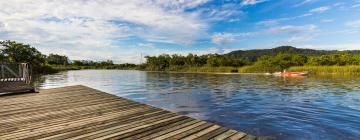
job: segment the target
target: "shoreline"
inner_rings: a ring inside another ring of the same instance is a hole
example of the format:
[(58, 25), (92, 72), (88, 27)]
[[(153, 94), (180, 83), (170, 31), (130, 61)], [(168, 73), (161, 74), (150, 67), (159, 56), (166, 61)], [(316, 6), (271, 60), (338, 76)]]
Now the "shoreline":
[(182, 74), (212, 74), (227, 75), (268, 75), (265, 73), (242, 73), (236, 72), (238, 73), (232, 72), (190, 72), (174, 71), (154, 71), (138, 70), (141, 71), (155, 73), (167, 73)]
[[(56, 66), (51, 68), (57, 71), (55, 73), (63, 71), (76, 70), (135, 70), (147, 72), (155, 72), (168, 73), (172, 73), (176, 74), (177, 73), (198, 74), (209, 74), (230, 75), (272, 75), (268, 73), (270, 72), (241, 72), (242, 67), (191, 67), (187, 69), (172, 70), (156, 71), (147, 70), (140, 68), (127, 68), (105, 67), (83, 67), (79, 66), (75, 67), (74, 66), (62, 67)], [(350, 66), (297, 66), (291, 67), (287, 69), (289, 72), (294, 71), (300, 71), (298, 72), (306, 71), (310, 72), (310, 75), (360, 75), (360, 66), (352, 65)], [(231, 72), (231, 70), (239, 70), (235, 72)], [(203, 73), (201, 69), (201, 68), (205, 68)], [(229, 68), (225, 70), (221, 70), (225, 68)]]

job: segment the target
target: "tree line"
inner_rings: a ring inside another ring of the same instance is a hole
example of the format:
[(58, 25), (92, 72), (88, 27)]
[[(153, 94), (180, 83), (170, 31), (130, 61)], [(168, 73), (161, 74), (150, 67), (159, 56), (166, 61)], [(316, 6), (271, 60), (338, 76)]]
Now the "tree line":
[(29, 44), (19, 43), (15, 41), (5, 40), (7, 41), (0, 41), (0, 63), (30, 63), (33, 67), (33, 71), (36, 73), (46, 73), (57, 72), (57, 67), (61, 70), (65, 70), (68, 68), (73, 69), (88, 68), (92, 68), (123, 69), (134, 68), (137, 66), (134, 64), (114, 64), (112, 60), (99, 61), (83, 60), (70, 60), (68, 56), (56, 54), (51, 54), (47, 55), (43, 54), (34, 47), (31, 47)]
[(295, 66), (303, 66), (307, 65), (312, 66), (331, 66), (360, 65), (360, 54), (350, 54), (346, 52), (337, 52), (333, 54), (328, 54), (316, 56), (308, 56), (300, 54), (289, 54), (285, 52), (283, 53), (279, 53), (275, 55), (264, 55), (259, 57), (254, 61), (236, 56), (226, 55), (213, 54), (201, 55), (196, 55), (190, 54), (186, 56), (176, 55), (169, 55), (165, 54), (157, 56), (146, 56), (146, 69), (156, 71), (175, 71), (183, 68), (190, 67), (242, 67), (247, 66), (247, 72), (270, 72), (281, 71), (290, 67)]
[(206, 67), (217, 68), (225, 67), (238, 68), (242, 68), (246, 72), (273, 72), (282, 70), (294, 66), (339, 66), (360, 65), (360, 51), (326, 51), (322, 50), (300, 49), (288, 46), (284, 46), (276, 48), (259, 50), (235, 51), (228, 54), (214, 54), (198, 55), (194, 54), (182, 55), (172, 54), (174, 55), (165, 54), (157, 56), (146, 56), (146, 63), (144, 64), (138, 65), (126, 63), (127, 64), (114, 64), (112, 60), (99, 61), (83, 60), (70, 60), (66, 55), (53, 54), (45, 55), (43, 54), (35, 48), (27, 44), (20, 43), (13, 41), (7, 40), (5, 41), (0, 41), (0, 63), (30, 63), (33, 65), (34, 71), (39, 73), (56, 72), (56, 69), (64, 70), (71, 69), (137, 69), (155, 71), (176, 71), (188, 68)]
[(171, 70), (176, 70), (177, 67), (199, 67), (203, 66), (218, 67), (223, 66), (240, 67), (245, 65), (249, 63), (248, 61), (242, 59), (236, 58), (230, 56), (215, 54), (199, 55), (189, 54), (186, 56), (179, 55), (175, 54), (174, 55), (162, 54), (164, 55), (154, 56), (146, 56), (146, 62), (145, 67), (146, 65), (146, 70), (159, 71), (163, 71), (173, 69)]

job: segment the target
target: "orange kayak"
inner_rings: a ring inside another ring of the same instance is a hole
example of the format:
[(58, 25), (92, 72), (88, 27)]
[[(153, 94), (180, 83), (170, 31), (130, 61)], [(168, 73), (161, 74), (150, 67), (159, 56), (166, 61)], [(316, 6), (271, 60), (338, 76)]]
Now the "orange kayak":
[(282, 72), (281, 75), (284, 76), (304, 76), (308, 75), (308, 72)]

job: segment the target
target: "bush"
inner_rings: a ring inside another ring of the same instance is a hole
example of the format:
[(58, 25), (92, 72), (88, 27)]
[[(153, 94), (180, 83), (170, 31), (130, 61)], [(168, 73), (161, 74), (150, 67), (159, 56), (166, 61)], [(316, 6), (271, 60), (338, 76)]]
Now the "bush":
[(360, 74), (360, 66), (351, 65), (349, 66), (301, 66), (291, 67), (290, 66), (289, 71), (308, 71), (314, 74), (324, 75), (325, 74), (339, 74), (356, 75)]

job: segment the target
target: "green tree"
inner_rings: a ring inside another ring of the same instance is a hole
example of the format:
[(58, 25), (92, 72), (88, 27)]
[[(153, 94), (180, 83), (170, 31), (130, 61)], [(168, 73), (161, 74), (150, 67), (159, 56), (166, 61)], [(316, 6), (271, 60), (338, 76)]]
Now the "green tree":
[(3, 55), (3, 58), (7, 58), (9, 62), (16, 63), (22, 63), (27, 62), (25, 63), (30, 63), (34, 66), (38, 66), (42, 65), (45, 61), (45, 55), (41, 54), (36, 48), (30, 46), (30, 45), (7, 40), (8, 41), (0, 41), (1, 51)]
[(3, 63), (8, 61), (7, 57), (5, 55), (2, 50), (1, 48), (0, 53), (0, 63)]
[(67, 56), (55, 54), (50, 54), (46, 59), (49, 64), (65, 65), (69, 64), (69, 58)]
[(219, 59), (219, 55), (217, 54), (211, 54), (213, 55), (208, 55), (207, 61), (207, 65), (214, 67), (217, 67), (221, 65)]
[(296, 55), (292, 55), (292, 59), (291, 62), (292, 60), (292, 65), (295, 66), (302, 66), (306, 64), (308, 60), (308, 57), (307, 57), (303, 55), (302, 55), (294, 54)]
[(171, 58), (169, 55), (163, 54), (164, 55), (160, 55), (156, 57), (157, 56), (150, 57), (152, 56), (147, 56), (145, 57), (147, 61), (146, 64), (147, 66), (147, 70), (162, 71), (163, 71), (168, 69), (170, 65), (169, 60), (170, 62)]
[(102, 66), (110, 66), (114, 65), (113, 61), (111, 60), (104, 60), (106, 61), (101, 61), (95, 64), (95, 65)]

